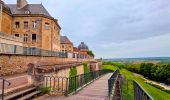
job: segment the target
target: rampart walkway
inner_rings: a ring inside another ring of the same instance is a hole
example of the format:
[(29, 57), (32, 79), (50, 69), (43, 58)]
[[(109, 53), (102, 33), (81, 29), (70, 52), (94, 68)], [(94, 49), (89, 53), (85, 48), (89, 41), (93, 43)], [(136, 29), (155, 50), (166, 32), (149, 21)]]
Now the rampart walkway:
[(111, 77), (112, 73), (108, 73), (110, 74), (107, 74), (103, 76), (97, 80), (96, 80), (92, 83), (87, 86), (75, 94), (71, 96), (67, 97), (56, 97), (58, 96), (54, 97), (56, 96), (52, 97), (51, 96), (47, 97), (44, 97), (40, 99), (43, 100), (108, 100), (108, 79)]

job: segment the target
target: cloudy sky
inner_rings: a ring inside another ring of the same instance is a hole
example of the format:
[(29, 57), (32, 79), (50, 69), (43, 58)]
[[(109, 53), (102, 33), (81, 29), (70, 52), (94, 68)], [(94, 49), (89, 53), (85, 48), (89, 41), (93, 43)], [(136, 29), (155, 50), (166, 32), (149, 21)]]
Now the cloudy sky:
[[(30, 3), (42, 3), (52, 16), (58, 19), (59, 23), (62, 28), (62, 35), (66, 35), (73, 41), (75, 46), (77, 46), (83, 40), (95, 53), (96, 57), (111, 58), (134, 57), (145, 57), (170, 56), (170, 0), (26, 0)], [(16, 3), (16, 0), (2, 0), (6, 3)]]

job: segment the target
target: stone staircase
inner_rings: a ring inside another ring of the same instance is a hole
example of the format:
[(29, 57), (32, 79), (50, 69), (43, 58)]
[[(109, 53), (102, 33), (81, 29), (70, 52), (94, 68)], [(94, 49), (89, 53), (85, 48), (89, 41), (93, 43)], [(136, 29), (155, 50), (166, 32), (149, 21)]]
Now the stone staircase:
[(11, 94), (5, 96), (5, 100), (29, 100), (39, 95), (40, 93), (40, 91), (37, 91), (36, 87), (29, 87), (31, 88), (27, 88), (17, 92), (15, 92)]

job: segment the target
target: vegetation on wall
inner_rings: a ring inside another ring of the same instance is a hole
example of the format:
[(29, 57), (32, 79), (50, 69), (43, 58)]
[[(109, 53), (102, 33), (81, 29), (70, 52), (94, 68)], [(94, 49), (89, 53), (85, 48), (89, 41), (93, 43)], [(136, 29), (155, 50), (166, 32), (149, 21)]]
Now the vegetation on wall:
[(70, 70), (69, 75), (71, 77), (77, 76), (77, 71), (76, 67), (72, 67)]
[(84, 75), (85, 73), (84, 77), (86, 84), (88, 82), (88, 78), (89, 74), (88, 76), (89, 72), (88, 63), (86, 62), (83, 63), (84, 69)]
[(69, 80), (69, 91), (71, 92), (75, 90), (77, 86), (76, 81), (77, 83), (77, 80), (75, 76), (77, 76), (77, 71), (76, 67), (72, 67), (70, 70), (69, 75), (70, 79)]

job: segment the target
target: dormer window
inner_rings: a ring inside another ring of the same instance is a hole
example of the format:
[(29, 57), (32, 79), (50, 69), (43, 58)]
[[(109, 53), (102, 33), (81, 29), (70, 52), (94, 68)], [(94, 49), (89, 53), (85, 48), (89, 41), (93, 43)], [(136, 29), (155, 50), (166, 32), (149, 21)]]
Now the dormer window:
[(29, 10), (25, 10), (24, 14), (25, 13), (26, 14), (30, 14), (30, 11)]

